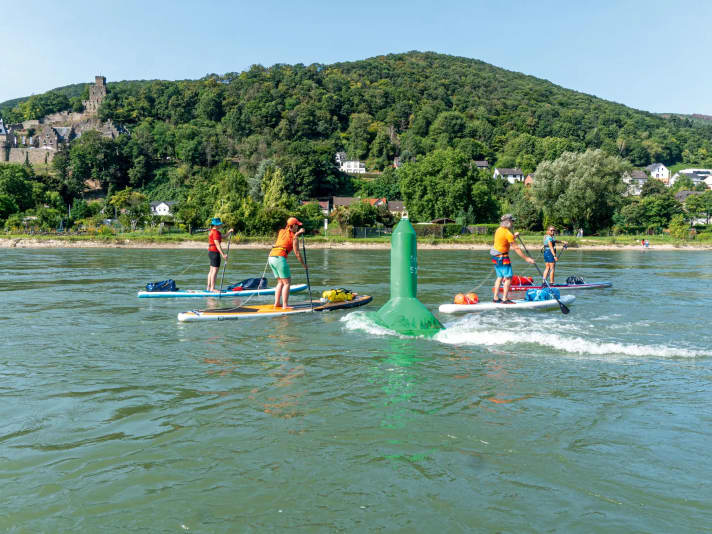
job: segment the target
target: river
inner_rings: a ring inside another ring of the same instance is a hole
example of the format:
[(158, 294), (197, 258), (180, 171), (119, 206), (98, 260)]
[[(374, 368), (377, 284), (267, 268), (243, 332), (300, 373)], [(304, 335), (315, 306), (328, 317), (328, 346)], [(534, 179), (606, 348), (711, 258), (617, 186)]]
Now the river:
[[(177, 323), (177, 312), (200, 307), (230, 305), (234, 300), (136, 299), (136, 291), (148, 281), (175, 278), (180, 288), (203, 288), (207, 269), (206, 253), (193, 250), (62, 249), (9, 249), (0, 254), (0, 481), (2, 485), (1, 532), (354, 532), (701, 532), (712, 525), (712, 470), (709, 449), (712, 438), (712, 332), (710, 328), (712, 251), (567, 251), (559, 268), (558, 280), (575, 273), (588, 281), (612, 280), (614, 288), (581, 293), (566, 316), (558, 311), (439, 317), (448, 328), (432, 339), (404, 338), (373, 325), (365, 310), (376, 311), (388, 298), (389, 250), (308, 250), (313, 288), (347, 287), (374, 296), (374, 302), (362, 310), (239, 322)], [(486, 299), (491, 270), (486, 251), (419, 251), (419, 297), (432, 311), (456, 293), (483, 284), (476, 292)], [(261, 275), (265, 252), (233, 250), (225, 282)], [(303, 271), (292, 262), (295, 283), (304, 281)], [(525, 273), (523, 263), (514, 258), (515, 272)]]

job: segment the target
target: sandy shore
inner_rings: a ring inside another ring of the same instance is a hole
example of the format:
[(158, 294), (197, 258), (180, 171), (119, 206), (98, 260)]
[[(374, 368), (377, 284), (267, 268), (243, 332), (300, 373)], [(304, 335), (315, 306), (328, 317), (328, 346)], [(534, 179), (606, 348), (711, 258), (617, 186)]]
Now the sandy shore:
[[(74, 241), (61, 239), (43, 238), (0, 238), (0, 248), (117, 248), (140, 249), (199, 249), (208, 247), (204, 241), (188, 241), (172, 243), (150, 242), (141, 242), (134, 240), (119, 240), (112, 242), (97, 240), (80, 240)], [(592, 243), (588, 244), (584, 241), (579, 246), (570, 250), (598, 251), (619, 250), (636, 250), (640, 251), (657, 250), (712, 250), (712, 244), (678, 245), (667, 244), (651, 245), (647, 250), (639, 245), (627, 245), (623, 244), (605, 245)], [(342, 249), (363, 250), (376, 249), (381, 250), (390, 248), (390, 243), (324, 242), (311, 242), (308, 247), (312, 249)], [(439, 244), (419, 243), (418, 248), (422, 250), (489, 250), (491, 245), (481, 244), (469, 244), (445, 243)], [(234, 249), (268, 249), (272, 243), (237, 243), (233, 242), (230, 246)]]

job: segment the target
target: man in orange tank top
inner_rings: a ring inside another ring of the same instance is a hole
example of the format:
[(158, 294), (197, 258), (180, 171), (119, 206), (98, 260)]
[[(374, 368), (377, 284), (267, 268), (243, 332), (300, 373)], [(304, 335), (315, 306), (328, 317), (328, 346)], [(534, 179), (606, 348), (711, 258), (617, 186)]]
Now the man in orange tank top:
[(280, 301), (282, 308), (288, 308), (288, 304), (289, 292), (291, 284), (291, 274), (289, 266), (286, 259), (290, 251), (293, 250), (298, 260), (306, 270), (306, 265), (301, 256), (298, 245), (299, 236), (304, 233), (304, 228), (299, 228), (303, 224), (294, 217), (289, 217), (285, 228), (279, 231), (275, 244), (271, 250), (268, 258), (268, 262), (275, 278), (278, 280), (275, 290), (275, 295), (274, 308), (280, 307)]

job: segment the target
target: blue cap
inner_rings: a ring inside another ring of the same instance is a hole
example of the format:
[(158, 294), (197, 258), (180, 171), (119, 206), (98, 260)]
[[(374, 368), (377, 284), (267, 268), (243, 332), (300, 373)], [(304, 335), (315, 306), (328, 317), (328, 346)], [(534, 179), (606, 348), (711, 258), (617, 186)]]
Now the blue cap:
[(219, 226), (223, 224), (220, 218), (218, 217), (214, 217), (211, 221), (211, 225), (214, 226)]

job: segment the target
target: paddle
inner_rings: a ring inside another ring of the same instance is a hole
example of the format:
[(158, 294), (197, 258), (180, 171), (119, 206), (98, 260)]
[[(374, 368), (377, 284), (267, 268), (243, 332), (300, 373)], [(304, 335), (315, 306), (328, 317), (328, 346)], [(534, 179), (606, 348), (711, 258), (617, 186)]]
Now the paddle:
[[(567, 314), (570, 312), (569, 308), (565, 306), (555, 294), (552, 289), (549, 283), (543, 276), (543, 274), (538, 265), (534, 262), (536, 268), (542, 278), (543, 282), (551, 291), (551, 293), (557, 301), (563, 314)], [(517, 236), (524, 250), (528, 256), (531, 256), (520, 236)]]
[(222, 292), (224, 277), (226, 268), (228, 263), (231, 240), (233, 234), (231, 233), (228, 239), (227, 253), (222, 273), (221, 280), (219, 293), (221, 294)]
[(314, 308), (311, 289), (309, 276), (309, 272), (307, 260), (305, 244), (305, 239), (302, 235), (302, 252), (304, 257), (304, 261), (307, 281), (311, 307), (312, 311)]

